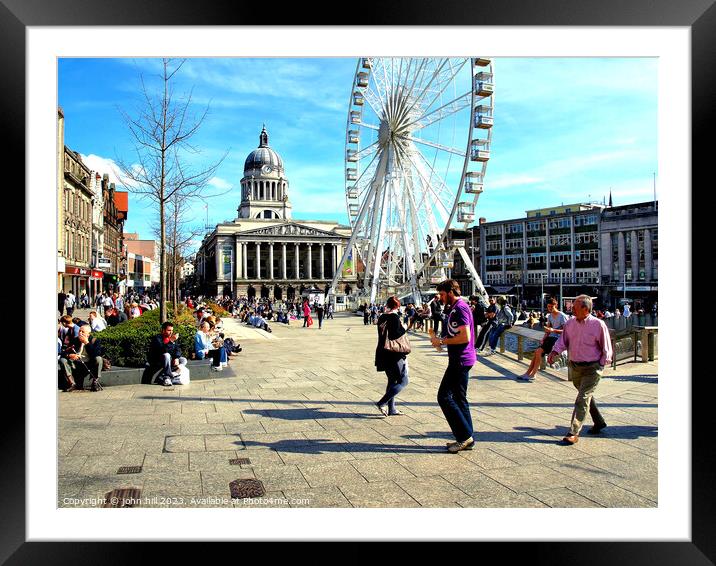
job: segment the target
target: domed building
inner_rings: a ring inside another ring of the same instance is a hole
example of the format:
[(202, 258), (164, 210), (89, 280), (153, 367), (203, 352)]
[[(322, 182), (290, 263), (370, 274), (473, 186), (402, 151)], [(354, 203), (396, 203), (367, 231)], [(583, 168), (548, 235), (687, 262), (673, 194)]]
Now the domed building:
[[(240, 199), (235, 220), (220, 224), (204, 238), (196, 257), (196, 271), (201, 293), (211, 295), (243, 296), (282, 299), (294, 299), (309, 289), (325, 290), (330, 283), (350, 238), (351, 228), (336, 222), (292, 219), (289, 184), (282, 157), (269, 146), (269, 136), (265, 125), (259, 135), (259, 144), (245, 159), (243, 176), (240, 182)], [(349, 293), (358, 281), (352, 260), (344, 268), (337, 286), (337, 311), (341, 308), (340, 300), (342, 292)]]

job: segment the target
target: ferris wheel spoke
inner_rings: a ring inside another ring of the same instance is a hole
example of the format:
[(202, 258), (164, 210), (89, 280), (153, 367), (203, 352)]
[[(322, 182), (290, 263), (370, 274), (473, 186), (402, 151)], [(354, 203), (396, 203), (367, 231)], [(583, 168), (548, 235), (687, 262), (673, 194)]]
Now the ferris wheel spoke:
[(444, 119), (456, 113), (461, 111), (470, 106), (472, 93), (468, 92), (436, 109), (425, 113), (413, 121), (410, 125), (416, 125), (420, 128), (424, 128), (436, 122)]
[(405, 138), (410, 141), (438, 149), (445, 152), (460, 156), (464, 158), (467, 156), (465, 151), (422, 139), (411, 136)]
[[(447, 188), (441, 181), (439, 177), (430, 164), (425, 160), (423, 155), (419, 152), (418, 152), (427, 167), (431, 170), (432, 174), (428, 176), (422, 165), (413, 159), (413, 163), (425, 187), (432, 193), (436, 200), (432, 202), (439, 206), (435, 207), (440, 214), (445, 226), (448, 223), (451, 212), (445, 204), (441, 196)], [(431, 181), (433, 177), (440, 183), (438, 188), (436, 189)], [(447, 192), (450, 197), (453, 197), (449, 190)]]
[(439, 85), (435, 96), (425, 108), (431, 108), (445, 91), (448, 86), (453, 83), (455, 79), (468, 61), (466, 60), (459, 65), (454, 69), (454, 72), (448, 74), (445, 79), (443, 85)]
[(379, 143), (378, 140), (370, 145), (358, 151), (355, 156), (358, 160), (366, 158), (373, 153), (377, 152)]
[(415, 99), (412, 104), (408, 109), (408, 113), (412, 111), (423, 99), (428, 92), (435, 79), (440, 73), (445, 65), (448, 61), (448, 59), (444, 59), (440, 65), (437, 70), (433, 71), (432, 75), (430, 79), (421, 92)]

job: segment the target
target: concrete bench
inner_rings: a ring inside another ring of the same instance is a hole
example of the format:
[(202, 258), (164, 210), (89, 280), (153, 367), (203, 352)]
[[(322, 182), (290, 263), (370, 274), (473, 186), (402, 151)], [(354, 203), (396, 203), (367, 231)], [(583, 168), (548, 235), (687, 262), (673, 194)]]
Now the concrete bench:
[[(148, 368), (126, 368), (113, 366), (110, 370), (102, 372), (100, 381), (103, 386), (141, 384), (144, 373)], [(211, 370), (211, 359), (203, 360), (189, 360), (186, 365), (190, 372), (190, 378), (192, 381), (197, 380), (216, 379), (225, 375), (229, 378), (228, 371), (226, 374), (213, 372)], [(153, 376), (149, 376), (150, 382)]]

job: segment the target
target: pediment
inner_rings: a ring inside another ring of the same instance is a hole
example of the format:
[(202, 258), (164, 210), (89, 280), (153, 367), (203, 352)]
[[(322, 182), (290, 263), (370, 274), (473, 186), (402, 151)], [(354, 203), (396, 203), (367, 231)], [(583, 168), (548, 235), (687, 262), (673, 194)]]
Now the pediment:
[(314, 236), (335, 237), (339, 235), (331, 231), (322, 230), (309, 226), (293, 222), (278, 224), (248, 230), (240, 233), (240, 236), (292, 236)]

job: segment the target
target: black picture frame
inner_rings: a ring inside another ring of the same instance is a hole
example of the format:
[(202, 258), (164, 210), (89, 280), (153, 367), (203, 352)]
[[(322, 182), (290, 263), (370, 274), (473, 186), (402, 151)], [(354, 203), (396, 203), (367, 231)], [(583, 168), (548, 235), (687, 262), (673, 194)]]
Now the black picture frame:
[[(164, 2), (89, 0), (4, 0), (0, 5), (0, 39), (4, 86), (1, 93), (5, 138), (11, 142), (4, 155), (8, 166), (25, 162), (25, 34), (27, 26), (228, 25), (416, 25), (684, 26), (691, 28), (692, 84), (692, 162), (693, 186), (701, 180), (708, 187), (714, 182), (705, 178), (713, 133), (716, 97), (716, 7), (713, 0), (635, 0), (531, 1), (527, 0), (466, 2), (451, 0), (440, 2), (396, 0), (383, 3), (362, 3), (357, 10), (338, 11), (335, 4), (282, 4), (269, 11), (259, 5), (212, 1), (198, 3), (187, 0)], [(566, 525), (555, 525), (555, 537), (565, 542), (521, 543), (487, 543), (498, 556), (473, 554), (474, 559), (513, 560), (516, 554), (524, 554), (530, 563), (569, 564), (627, 564), (631, 566), (661, 564), (713, 564), (716, 559), (716, 501), (714, 483), (715, 460), (713, 443), (707, 435), (715, 418), (709, 403), (711, 372), (706, 371), (691, 380), (692, 402), (692, 531), (691, 542), (570, 542), (589, 532), (590, 524), (579, 525), (577, 532), (566, 531)], [(18, 397), (12, 398), (19, 412), (6, 420), (0, 439), (5, 467), (0, 479), (0, 558), (8, 564), (122, 564), (145, 560), (150, 545), (143, 543), (90, 543), (25, 542), (25, 489), (45, 489), (51, 497), (52, 485), (27, 486), (25, 480), (25, 407)], [(692, 329), (692, 342), (674, 345), (684, 356), (684, 375), (667, 375), (663, 379), (679, 379), (688, 387), (690, 352), (707, 353), (708, 333), (697, 333), (689, 305), (679, 305), (687, 311), (684, 324)], [(203, 545), (201, 560), (210, 561), (228, 550), (226, 545)], [(186, 544), (161, 545), (164, 561), (186, 553)], [(666, 188), (690, 193), (690, 187)], [(90, 525), (78, 526), (78, 532), (88, 532)], [(514, 536), (524, 535), (524, 531), (517, 529)], [(32, 215), (25, 209), (30, 224)], [(692, 226), (700, 225), (695, 217)], [(462, 529), (456, 528), (457, 539)]]

